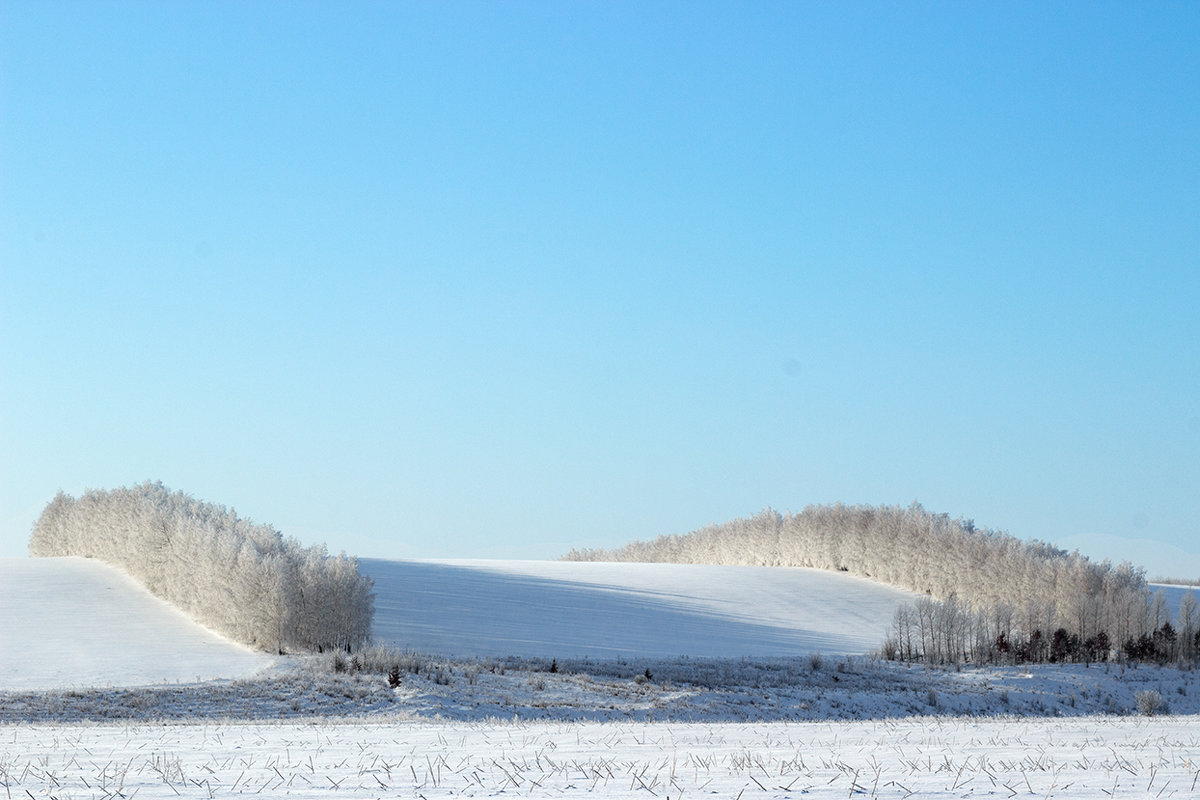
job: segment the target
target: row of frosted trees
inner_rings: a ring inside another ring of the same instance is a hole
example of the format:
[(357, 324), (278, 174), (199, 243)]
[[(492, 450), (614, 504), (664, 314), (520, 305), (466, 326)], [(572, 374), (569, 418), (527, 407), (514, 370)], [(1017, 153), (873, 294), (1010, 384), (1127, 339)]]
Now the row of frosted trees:
[(885, 650), (896, 657), (933, 661), (1000, 660), (1051, 653), (1054, 635), (1062, 629), (1078, 661), (1103, 650), (1106, 657), (1126, 653), (1125, 643), (1153, 636), (1169, 619), (1160, 600), (1151, 599), (1143, 571), (1125, 563), (1093, 562), (1076, 552), (1068, 552), (1039, 541), (1023, 541), (1005, 533), (976, 527), (973, 521), (932, 513), (915, 503), (910, 506), (816, 505), (785, 514), (770, 510), (685, 534), (633, 542), (616, 549), (571, 550), (567, 560), (664, 562), (806, 567), (845, 571), (926, 595), (928, 599), (902, 609)]
[(1112, 660), (1194, 665), (1200, 658), (1200, 621), (1194, 594), (1185, 594), (1174, 622), (1161, 591), (1152, 595), (1146, 593), (1142, 602), (1133, 607), (1124, 638), (1114, 638), (1104, 628), (1087, 635), (1063, 625), (1055, 626), (1055, 613), (1050, 603), (1030, 602), (1020, 609), (1007, 602), (976, 611), (958, 602), (956, 596), (940, 602), (926, 596), (896, 610), (892, 632), (885, 641), (882, 653), (889, 659), (939, 664), (954, 663), (1087, 663)]
[(259, 649), (281, 652), (293, 649), (318, 650), (355, 647), (369, 640), (374, 602), (372, 580), (359, 572), (357, 561), (344, 555), (330, 556), (323, 545), (306, 548), (267, 525), (258, 525), (237, 516), (233, 510), (166, 489), (161, 483), (149, 482), (130, 488), (88, 491), (77, 499), (61, 492), (50, 502), (34, 525), (29, 546), (31, 557), (78, 556), (95, 558), (120, 567), (158, 596), (176, 605), (201, 623), (233, 639)]

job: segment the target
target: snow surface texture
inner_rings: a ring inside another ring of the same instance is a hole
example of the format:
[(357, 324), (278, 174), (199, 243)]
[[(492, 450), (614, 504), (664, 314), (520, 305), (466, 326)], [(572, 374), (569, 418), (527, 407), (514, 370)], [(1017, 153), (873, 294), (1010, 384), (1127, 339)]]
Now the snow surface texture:
[(272, 657), (252, 651), (198, 625), (174, 606), (153, 596), (122, 570), (92, 559), (66, 557), (58, 558), (0, 559), (0, 691), (12, 691), (80, 687), (125, 687), (252, 676), (276, 661)]
[(460, 657), (490, 656), (632, 658), (684, 656), (714, 658), (793, 656), (812, 653), (863, 654), (878, 649), (890, 628), (896, 608), (914, 598), (915, 594), (840, 573), (801, 568), (547, 561), (394, 561), (359, 559), (360, 569), (375, 579), (374, 641), (423, 652)]
[(1029, 797), (1046, 798), (1195, 797), (1200, 785), (1200, 737), (1195, 718), (1088, 719), (995, 721), (930, 719), (844, 723), (709, 724), (415, 723), (270, 724), (19, 726), (0, 728), (0, 781), (8, 797), (72, 797), (207, 798), (240, 795), (305, 798), (368, 797), (555, 797), (888, 798)]

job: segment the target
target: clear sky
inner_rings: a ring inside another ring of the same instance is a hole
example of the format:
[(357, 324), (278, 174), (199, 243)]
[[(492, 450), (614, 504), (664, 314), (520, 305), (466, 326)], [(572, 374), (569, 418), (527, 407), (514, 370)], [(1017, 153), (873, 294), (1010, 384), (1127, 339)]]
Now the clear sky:
[(552, 558), (573, 546), (608, 546), (759, 512), (822, 503), (921, 504), (990, 527), (1174, 574), (1200, 574), (1200, 3), (1168, 3), (160, 2), (68, 3), (0, 2), (0, 555), (23, 555), (31, 523), (54, 494), (158, 480), (309, 541), (362, 556)]

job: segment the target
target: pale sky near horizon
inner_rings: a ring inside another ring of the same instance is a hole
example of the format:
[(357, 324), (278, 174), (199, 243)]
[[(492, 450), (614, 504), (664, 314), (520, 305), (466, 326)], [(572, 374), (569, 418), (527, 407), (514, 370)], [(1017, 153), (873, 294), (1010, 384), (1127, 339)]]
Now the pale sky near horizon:
[(23, 556), (31, 523), (54, 494), (158, 480), (301, 538), (360, 556), (554, 558), (574, 546), (609, 546), (756, 513), (817, 503), (922, 504), (928, 509), (1180, 577), (1200, 577), (1200, 3), (598, 3), (4, 2), (0, 4), (0, 556)]

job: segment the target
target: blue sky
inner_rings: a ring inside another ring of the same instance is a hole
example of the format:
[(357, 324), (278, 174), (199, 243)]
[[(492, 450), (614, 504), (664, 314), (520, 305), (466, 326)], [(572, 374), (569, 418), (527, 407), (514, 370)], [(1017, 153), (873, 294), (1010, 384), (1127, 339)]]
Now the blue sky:
[(53, 493), (158, 480), (307, 540), (368, 557), (555, 557), (573, 546), (603, 546), (808, 503), (924, 504), (929, 509), (1163, 572), (1200, 576), (1200, 10), (1196, 3), (240, 3), (11, 3), (0, 11), (0, 556), (23, 554), (30, 526)]

